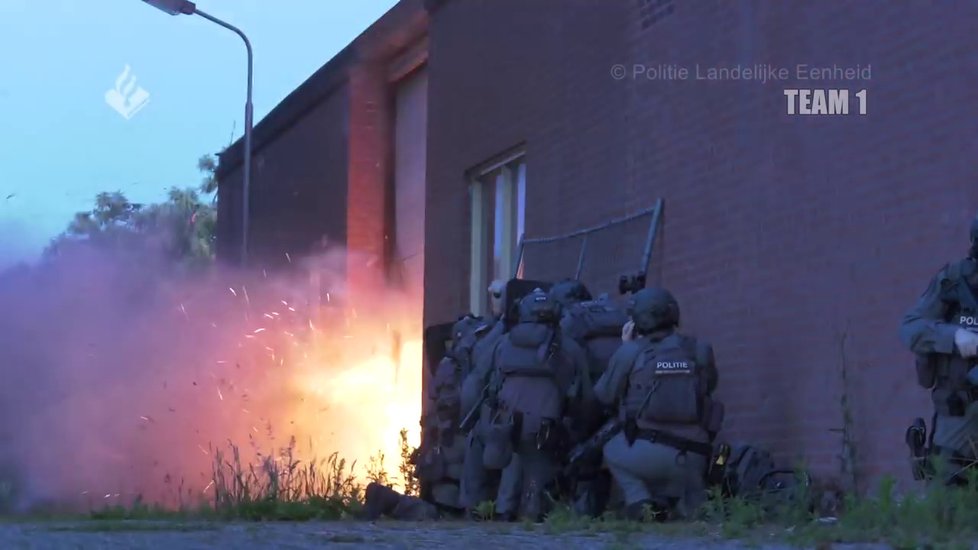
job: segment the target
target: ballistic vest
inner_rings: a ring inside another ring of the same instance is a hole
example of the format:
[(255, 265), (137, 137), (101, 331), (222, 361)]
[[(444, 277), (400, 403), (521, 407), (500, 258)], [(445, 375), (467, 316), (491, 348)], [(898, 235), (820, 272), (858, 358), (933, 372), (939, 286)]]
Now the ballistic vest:
[[(945, 322), (978, 333), (978, 301), (975, 290), (978, 286), (978, 273), (974, 260), (970, 258), (948, 266), (947, 277), (941, 284), (940, 298), (946, 306)], [(953, 416), (959, 416), (967, 404), (975, 400), (974, 389), (967, 379), (968, 372), (977, 363), (972, 359), (966, 359), (955, 353), (930, 357), (933, 363), (933, 376), (934, 400), (939, 412)], [(922, 385), (928, 380), (921, 380)]]
[(652, 342), (636, 357), (635, 364), (628, 377), (628, 387), (623, 401), (625, 414), (641, 424), (692, 425), (703, 425), (704, 415), (709, 397), (706, 377), (701, 366), (696, 362), (696, 342), (693, 338), (674, 333), (656, 342)]

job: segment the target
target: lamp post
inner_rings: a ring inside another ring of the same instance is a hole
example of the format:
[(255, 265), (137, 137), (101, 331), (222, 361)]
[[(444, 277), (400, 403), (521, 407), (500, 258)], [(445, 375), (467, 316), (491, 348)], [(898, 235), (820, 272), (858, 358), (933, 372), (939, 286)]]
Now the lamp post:
[(247, 86), (245, 112), (242, 208), (241, 263), (246, 266), (248, 253), (250, 180), (251, 173), (252, 103), (253, 61), (252, 47), (246, 35), (239, 29), (196, 8), (195, 3), (187, 0), (142, 0), (148, 4), (170, 15), (198, 15), (237, 34), (244, 41), (247, 52)]

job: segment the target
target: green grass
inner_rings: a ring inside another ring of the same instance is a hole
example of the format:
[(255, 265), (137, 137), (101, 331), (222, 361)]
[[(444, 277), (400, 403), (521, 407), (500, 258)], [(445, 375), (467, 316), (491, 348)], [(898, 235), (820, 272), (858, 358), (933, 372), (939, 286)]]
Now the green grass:
[[(15, 514), (10, 512), (16, 493), (7, 489), (9, 485), (0, 482), (0, 507), (0, 521), (71, 521), (82, 517), (99, 521), (166, 520), (201, 520), (289, 521), (336, 520), (354, 517), (361, 510), (364, 487), (354, 473), (355, 463), (348, 463), (334, 453), (325, 459), (301, 462), (294, 456), (295, 443), (293, 439), (287, 446), (274, 455), (265, 456), (255, 463), (244, 463), (239, 447), (230, 444), (226, 449), (210, 449), (213, 457), (210, 498), (191, 503), (182, 502), (174, 509), (145, 503), (138, 497), (128, 504), (99, 507), (84, 514), (52, 505), (38, 506), (31, 510)], [(382, 455), (377, 455), (367, 467), (367, 480), (386, 482), (387, 476), (382, 467)]]
[[(978, 538), (978, 474), (969, 471), (971, 483), (967, 488), (949, 488), (935, 484), (922, 492), (897, 495), (893, 480), (885, 479), (873, 495), (845, 498), (833, 523), (820, 522), (810, 511), (809, 504), (817, 500), (810, 490), (800, 487), (790, 499), (768, 500), (711, 497), (698, 518), (692, 521), (661, 523), (627, 521), (610, 512), (599, 518), (578, 517), (564, 503), (557, 503), (542, 525), (528, 524), (487, 525), (486, 529), (517, 530), (555, 535), (571, 533), (583, 536), (610, 536), (615, 545), (626, 546), (636, 541), (635, 537), (648, 532), (668, 536), (739, 539), (748, 542), (784, 541), (805, 546), (823, 546), (839, 542), (883, 542), (899, 548), (950, 547)], [(254, 463), (245, 463), (237, 447), (213, 450), (213, 490), (206, 501), (182, 504), (174, 509), (147, 504), (138, 499), (126, 505), (105, 506), (83, 516), (92, 521), (78, 524), (79, 514), (53, 508), (32, 511), (28, 515), (0, 516), (0, 521), (77, 520), (71, 524), (50, 526), (56, 530), (91, 531), (215, 530), (221, 521), (285, 521), (340, 520), (354, 518), (362, 507), (363, 487), (354, 474), (355, 467), (334, 454), (321, 461), (300, 462), (293, 454), (294, 441), (289, 446)], [(368, 477), (383, 481), (386, 477), (377, 458), (368, 467)], [(488, 501), (476, 508), (484, 520), (493, 520), (494, 502)], [(438, 528), (471, 525), (466, 522), (445, 521)], [(0, 484), (0, 496), (14, 494), (10, 485)], [(363, 542), (361, 540), (337, 540), (328, 542)], [(403, 466), (400, 474), (411, 471)]]
[(550, 534), (573, 533), (611, 533), (617, 543), (625, 544), (633, 540), (636, 534), (653, 533), (666, 536), (699, 537), (714, 539), (736, 539), (755, 544), (774, 541), (782, 541), (802, 546), (826, 547), (834, 543), (875, 542), (886, 543), (897, 548), (939, 547), (943, 548), (970, 547), (971, 541), (978, 539), (978, 473), (969, 470), (971, 484), (964, 488), (952, 488), (935, 484), (919, 494), (897, 495), (893, 479), (884, 479), (876, 493), (862, 498), (851, 496), (846, 498), (838, 517), (833, 521), (820, 521), (807, 505), (817, 496), (800, 486), (789, 500), (721, 498), (715, 493), (695, 521), (661, 523), (624, 521), (609, 513), (600, 518), (577, 517), (567, 506), (559, 505), (545, 519), (544, 530)]

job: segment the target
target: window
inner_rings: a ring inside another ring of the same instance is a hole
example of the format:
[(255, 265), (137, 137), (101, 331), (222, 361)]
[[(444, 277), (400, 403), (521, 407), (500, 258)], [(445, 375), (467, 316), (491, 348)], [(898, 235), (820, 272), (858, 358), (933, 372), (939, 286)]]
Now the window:
[(471, 251), (470, 309), (477, 314), (489, 314), (487, 288), (493, 279), (511, 279), (516, 268), (518, 245), (525, 228), (526, 166), (522, 153), (505, 158), (478, 172), (471, 184)]

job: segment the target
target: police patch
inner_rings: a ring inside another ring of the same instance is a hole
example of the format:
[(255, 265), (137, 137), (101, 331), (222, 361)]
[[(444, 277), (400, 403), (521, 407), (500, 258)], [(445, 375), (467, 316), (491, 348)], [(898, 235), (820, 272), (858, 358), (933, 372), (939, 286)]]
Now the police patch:
[(657, 361), (655, 368), (657, 373), (668, 374), (676, 373), (677, 374), (688, 374), (691, 370), (691, 365), (686, 361)]

